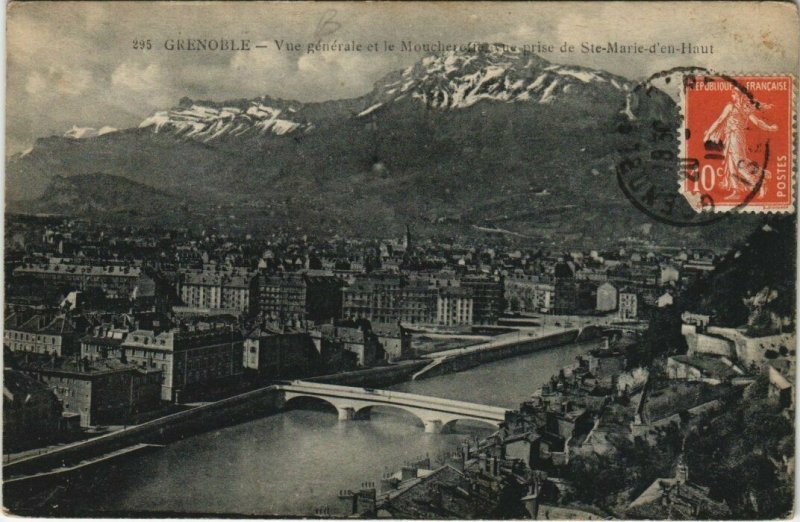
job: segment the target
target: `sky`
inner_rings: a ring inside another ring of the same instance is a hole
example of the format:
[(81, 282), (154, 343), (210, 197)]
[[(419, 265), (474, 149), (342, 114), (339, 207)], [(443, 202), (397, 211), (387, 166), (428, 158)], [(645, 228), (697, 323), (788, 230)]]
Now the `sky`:
[[(11, 153), (27, 150), (38, 137), (60, 135), (72, 127), (134, 127), (155, 111), (172, 108), (184, 95), (197, 100), (227, 100), (265, 95), (302, 101), (318, 101), (359, 96), (368, 92), (383, 75), (417, 61), (422, 54), (403, 52), (330, 52), (314, 53), (277, 51), (274, 40), (303, 43), (320, 41), (395, 42), (500, 42), (516, 45), (574, 43), (616, 41), (622, 43), (686, 42), (715, 46), (713, 55), (625, 55), (569, 53), (542, 56), (551, 61), (599, 68), (636, 80), (670, 67), (699, 65), (728, 73), (797, 73), (798, 37), (792, 3), (605, 2), (587, 3), (372, 3), (150, 2), (36, 2), (11, 5), (7, 12), (7, 61), (6, 152)], [(208, 51), (165, 51), (164, 40), (188, 38), (247, 39), (268, 48), (236, 52)], [(133, 49), (134, 40), (151, 40), (152, 50)]]

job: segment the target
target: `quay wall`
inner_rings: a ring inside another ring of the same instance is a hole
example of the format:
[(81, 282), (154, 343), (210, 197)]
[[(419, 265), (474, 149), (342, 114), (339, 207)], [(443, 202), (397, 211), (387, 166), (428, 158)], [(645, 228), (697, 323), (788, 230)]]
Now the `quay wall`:
[(482, 364), (508, 358), (566, 345), (573, 344), (584, 344), (594, 347), (601, 347), (605, 345), (605, 340), (601, 338), (595, 338), (591, 339), (589, 335), (579, 335), (579, 331), (575, 329), (544, 337), (529, 339), (521, 338), (520, 342), (497, 347), (488, 347), (482, 350), (472, 350), (446, 357), (437, 365), (432, 367), (427, 371), (417, 376), (417, 378), (428, 378), (466, 370)]
[(306, 378), (302, 379), (305, 381), (348, 386), (379, 388), (407, 381), (415, 372), (427, 365), (430, 362), (426, 360), (412, 360), (389, 366), (377, 367), (331, 375)]

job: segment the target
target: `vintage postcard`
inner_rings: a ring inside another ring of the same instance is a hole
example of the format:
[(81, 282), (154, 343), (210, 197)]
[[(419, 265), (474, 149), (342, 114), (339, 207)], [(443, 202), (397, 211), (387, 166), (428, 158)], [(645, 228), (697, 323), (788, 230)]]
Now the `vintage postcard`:
[(2, 499), (5, 514), (26, 517), (147, 518), (650, 519), (782, 519), (794, 517), (796, 360), (798, 5), (791, 2), (126, 2), (12, 1), (7, 7), (7, 42), (4, 245)]

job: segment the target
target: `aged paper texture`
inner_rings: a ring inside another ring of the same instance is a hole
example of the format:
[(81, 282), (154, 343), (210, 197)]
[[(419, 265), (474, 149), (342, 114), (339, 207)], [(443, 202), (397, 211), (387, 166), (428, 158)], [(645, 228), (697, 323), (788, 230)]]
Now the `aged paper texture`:
[(773, 519), (793, 516), (795, 451), (796, 255), (798, 11), (792, 2), (41, 2), (11, 2), (7, 8), (3, 335), (3, 506), (8, 515), (44, 517), (283, 517), (439, 519)]

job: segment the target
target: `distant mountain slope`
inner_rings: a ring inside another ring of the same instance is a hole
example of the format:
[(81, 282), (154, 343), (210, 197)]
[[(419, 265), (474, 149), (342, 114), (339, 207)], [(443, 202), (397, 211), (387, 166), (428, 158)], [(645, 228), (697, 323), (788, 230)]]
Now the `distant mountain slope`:
[(66, 178), (58, 176), (52, 179), (49, 185), (41, 196), (33, 200), (9, 202), (7, 210), (11, 212), (22, 211), (38, 213), (86, 216), (116, 215), (121, 216), (161, 216), (180, 213), (182, 208), (189, 204), (188, 200), (176, 196), (127, 179), (122, 177), (99, 173), (77, 175)]
[[(673, 100), (657, 90), (644, 95), (634, 91), (629, 80), (601, 71), (556, 65), (536, 56), (493, 50), (477, 54), (449, 53), (428, 56), (409, 68), (387, 75), (364, 97), (320, 103), (305, 103), (267, 98), (218, 102), (183, 99), (176, 108), (147, 117), (139, 127), (83, 138), (50, 137), (38, 140), (32, 151), (10, 158), (7, 167), (7, 195), (10, 200), (30, 199), (44, 193), (54, 175), (64, 177), (98, 171), (126, 178), (164, 192), (183, 194), (204, 206), (229, 205), (233, 214), (243, 208), (251, 210), (246, 220), (256, 227), (299, 227), (310, 232), (379, 235), (400, 233), (407, 222), (423, 233), (475, 233), (476, 229), (503, 230), (549, 242), (612, 241), (650, 223), (654, 234), (689, 239), (708, 236), (714, 242), (727, 237), (719, 232), (726, 224), (680, 231), (652, 222), (630, 205), (617, 186), (614, 169), (624, 137), (617, 131), (620, 125), (633, 119), (678, 122)], [(735, 223), (753, 221), (752, 217), (740, 217)]]

